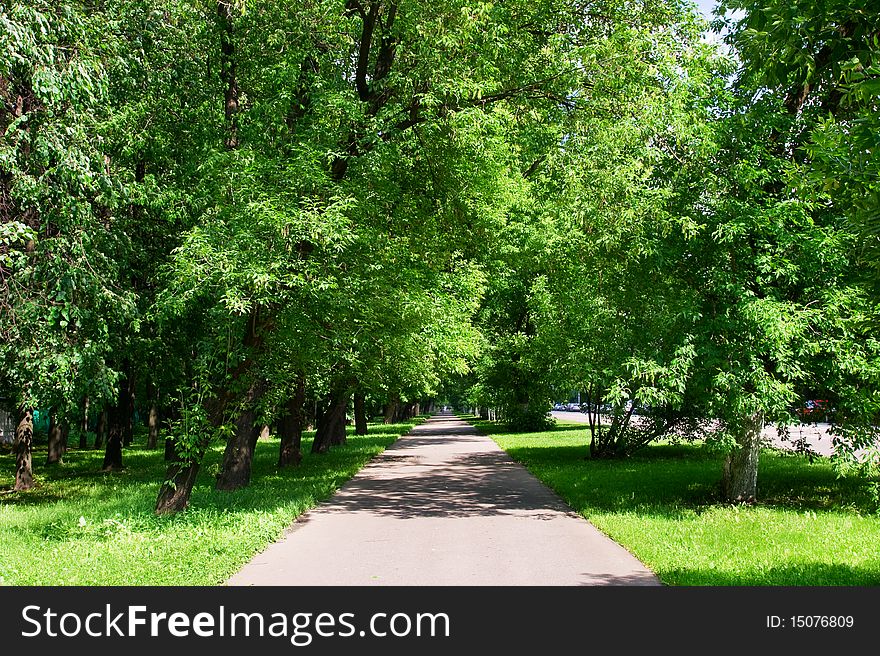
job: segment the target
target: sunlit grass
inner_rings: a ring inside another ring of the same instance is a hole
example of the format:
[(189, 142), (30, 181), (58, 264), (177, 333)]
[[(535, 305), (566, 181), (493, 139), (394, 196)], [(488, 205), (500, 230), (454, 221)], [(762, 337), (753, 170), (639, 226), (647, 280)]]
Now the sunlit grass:
[(826, 458), (820, 458), (811, 464), (804, 458), (767, 449), (762, 453), (759, 470), (759, 502), (751, 507), (721, 503), (718, 492), (723, 457), (698, 444), (656, 444), (623, 461), (588, 460), (588, 430), (582, 425), (561, 424), (554, 430), (540, 433), (510, 434), (499, 425), (477, 421), (473, 422), (564, 499), (572, 507), (654, 570), (664, 583), (674, 585), (857, 585), (880, 586), (880, 516), (869, 482), (856, 478), (837, 478)]
[(104, 452), (70, 450), (63, 465), (44, 468), (45, 449), (36, 451), (34, 460), (38, 486), (24, 493), (8, 492), (14, 481), (14, 457), (8, 452), (0, 453), (0, 582), (9, 585), (209, 585), (222, 583), (258, 552), (277, 539), (295, 518), (333, 493), (375, 455), (424, 419), (393, 425), (371, 424), (369, 435), (360, 437), (349, 433), (347, 443), (321, 456), (309, 455), (313, 433), (303, 434), (304, 459), (299, 467), (277, 470), (278, 439), (259, 440), (256, 451), (251, 486), (235, 492), (217, 492), (212, 486), (222, 458), (223, 445), (217, 445), (207, 453), (188, 510), (172, 516), (155, 516), (153, 511), (159, 484), (166, 470), (162, 450), (150, 451), (137, 444), (124, 452), (125, 472), (100, 473)]

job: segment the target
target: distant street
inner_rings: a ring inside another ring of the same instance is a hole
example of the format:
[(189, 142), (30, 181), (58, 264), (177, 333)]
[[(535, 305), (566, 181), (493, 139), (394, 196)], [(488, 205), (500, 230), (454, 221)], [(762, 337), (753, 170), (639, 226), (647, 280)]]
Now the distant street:
[[(817, 423), (790, 427), (790, 440), (786, 442), (781, 440), (774, 426), (769, 426), (764, 429), (763, 434), (768, 443), (781, 448), (792, 448), (792, 441), (805, 439), (813, 451), (825, 456), (830, 456), (833, 450), (832, 443), (832, 438), (828, 433), (831, 424), (825, 423)], [(554, 411), (550, 414), (559, 421), (563, 421), (583, 423), (589, 423), (587, 415), (581, 412), (561, 411)]]

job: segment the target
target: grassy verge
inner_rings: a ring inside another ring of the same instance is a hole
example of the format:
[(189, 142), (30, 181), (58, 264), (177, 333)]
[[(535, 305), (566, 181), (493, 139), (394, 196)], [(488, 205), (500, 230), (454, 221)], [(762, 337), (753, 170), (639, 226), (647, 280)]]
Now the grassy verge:
[(124, 452), (125, 472), (100, 473), (104, 452), (71, 450), (61, 465), (48, 470), (41, 466), (46, 451), (34, 453), (38, 486), (26, 493), (9, 493), (14, 481), (14, 457), (7, 452), (0, 454), (0, 583), (11, 585), (210, 585), (222, 583), (254, 555), (276, 539), (295, 518), (330, 495), (370, 459), (423, 419), (400, 424), (370, 425), (367, 437), (349, 434), (347, 443), (322, 456), (308, 455), (314, 433), (304, 433), (303, 451), (306, 455), (300, 467), (277, 470), (278, 439), (259, 440), (256, 451), (251, 486), (235, 492), (216, 492), (212, 486), (222, 458), (222, 444), (208, 452), (187, 511), (171, 516), (156, 517), (152, 511), (165, 468), (162, 451), (150, 451), (136, 444)]
[(880, 514), (869, 484), (862, 480), (837, 478), (825, 458), (810, 464), (804, 458), (767, 449), (762, 453), (759, 471), (759, 502), (753, 506), (736, 506), (719, 502), (718, 488), (722, 457), (697, 444), (656, 444), (623, 461), (595, 461), (586, 459), (589, 430), (582, 425), (561, 424), (551, 431), (512, 435), (497, 425), (468, 418), (592, 523), (639, 558), (668, 585), (785, 585), (789, 586), (880, 585)]

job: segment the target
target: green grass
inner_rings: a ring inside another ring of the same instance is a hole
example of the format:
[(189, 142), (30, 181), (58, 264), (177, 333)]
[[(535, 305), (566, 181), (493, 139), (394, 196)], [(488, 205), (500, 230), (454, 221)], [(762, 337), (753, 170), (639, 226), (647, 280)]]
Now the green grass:
[(330, 495), (370, 459), (423, 419), (393, 425), (370, 424), (368, 436), (348, 435), (348, 443), (322, 456), (309, 455), (313, 433), (303, 434), (304, 461), (296, 468), (277, 470), (278, 439), (258, 441), (250, 486), (234, 492), (217, 492), (212, 486), (222, 458), (222, 444), (208, 451), (187, 511), (171, 516), (154, 516), (153, 507), (165, 469), (162, 451), (150, 451), (136, 443), (124, 453), (125, 472), (101, 473), (103, 451), (70, 450), (63, 465), (44, 468), (45, 447), (36, 449), (34, 460), (38, 486), (24, 493), (9, 492), (14, 482), (14, 458), (8, 451), (0, 453), (0, 585), (212, 585), (222, 583), (253, 556), (279, 537), (295, 518)]
[(767, 449), (761, 455), (758, 482), (759, 503), (749, 506), (725, 504), (718, 499), (722, 457), (699, 444), (656, 444), (623, 461), (588, 460), (588, 430), (582, 425), (559, 424), (553, 431), (510, 435), (501, 426), (468, 418), (592, 523), (639, 558), (668, 585), (801, 586), (880, 585), (880, 514), (869, 483), (857, 478), (837, 478), (826, 458), (810, 463), (802, 457)]

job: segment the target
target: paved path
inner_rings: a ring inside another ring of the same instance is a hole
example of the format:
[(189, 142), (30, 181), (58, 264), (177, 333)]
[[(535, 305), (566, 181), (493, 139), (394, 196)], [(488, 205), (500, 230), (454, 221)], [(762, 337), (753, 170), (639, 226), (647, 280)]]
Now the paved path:
[(629, 553), (563, 504), (562, 500), (507, 455), (490, 438), (480, 435), (469, 425), (448, 413), (437, 415), (391, 445), (327, 501), (298, 519), (284, 538), (261, 553), (226, 583), (233, 585), (659, 585), (657, 578)]

